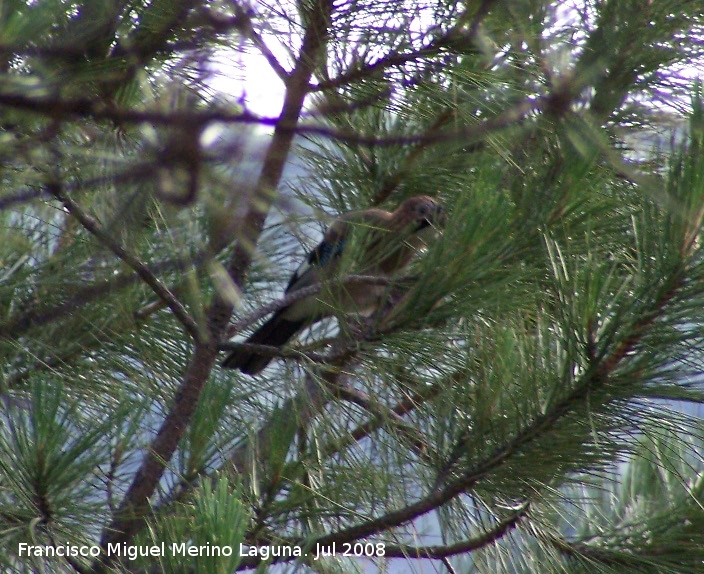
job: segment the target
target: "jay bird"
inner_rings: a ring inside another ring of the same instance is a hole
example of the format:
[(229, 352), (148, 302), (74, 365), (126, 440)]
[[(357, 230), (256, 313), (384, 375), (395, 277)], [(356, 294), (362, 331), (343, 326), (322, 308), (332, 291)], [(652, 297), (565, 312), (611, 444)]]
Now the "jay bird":
[[(356, 274), (390, 278), (407, 266), (416, 254), (426, 246), (426, 241), (446, 222), (442, 206), (429, 196), (422, 195), (407, 199), (393, 213), (377, 208), (343, 214), (328, 227), (320, 244), (309, 253), (305, 261), (292, 276), (285, 291), (287, 295), (316, 284), (324, 283), (320, 293), (298, 300), (280, 309), (247, 339), (246, 343), (281, 347), (301, 330), (324, 318), (341, 312), (367, 316), (374, 312), (382, 302), (387, 287), (354, 280), (333, 283), (329, 281), (347, 276), (349, 269)], [(242, 349), (232, 351), (222, 363), (222, 368), (236, 368), (249, 375), (257, 375), (268, 365), (273, 357)]]

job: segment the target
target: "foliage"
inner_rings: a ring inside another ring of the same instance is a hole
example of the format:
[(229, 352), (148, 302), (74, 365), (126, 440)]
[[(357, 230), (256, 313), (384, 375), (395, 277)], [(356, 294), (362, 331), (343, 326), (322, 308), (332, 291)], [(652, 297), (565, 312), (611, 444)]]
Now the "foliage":
[[(377, 570), (418, 571), (428, 566), (453, 572), (701, 572), (704, 561), (703, 388), (704, 260), (700, 235), (704, 213), (704, 102), (692, 70), (701, 69), (704, 23), (697, 4), (685, 0), (553, 2), (326, 0), (229, 2), (11, 0), (0, 5), (0, 386), (0, 563), (7, 572), (226, 572), (258, 567), (262, 571), (357, 572), (372, 564)], [(371, 317), (334, 316), (313, 326), (275, 355), (272, 365), (256, 378), (218, 368), (221, 354), (275, 307), (287, 279), (335, 214), (372, 207), (391, 208), (419, 193), (439, 198), (450, 217), (441, 235), (390, 288), (387, 304)], [(214, 90), (218, 66), (234, 76), (264, 64), (278, 75), (285, 94), (281, 111), (260, 118), (234, 95)], [(233, 555), (130, 557), (128, 549), (160, 547), (233, 548)], [(335, 545), (338, 555), (312, 560), (317, 550)]]

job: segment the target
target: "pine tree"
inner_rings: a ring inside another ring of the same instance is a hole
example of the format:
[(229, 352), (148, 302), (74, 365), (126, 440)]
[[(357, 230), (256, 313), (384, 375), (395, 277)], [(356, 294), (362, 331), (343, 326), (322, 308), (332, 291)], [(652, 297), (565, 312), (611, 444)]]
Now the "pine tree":
[[(703, 62), (704, 18), (696, 2), (615, 0), (554, 3), (538, 0), (445, 2), (300, 0), (296, 2), (12, 1), (0, 5), (0, 352), (2, 360), (0, 447), (0, 564), (6, 572), (230, 572), (258, 567), (263, 571), (357, 572), (372, 564), (374, 571), (682, 573), (704, 571), (703, 363), (704, 265), (700, 235), (704, 213), (704, 95), (695, 77)], [(368, 318), (335, 312), (280, 348), (259, 348), (274, 361), (257, 377), (219, 368), (220, 361), (269, 314), (295, 299), (281, 296), (287, 280), (337, 214), (374, 207), (392, 210), (407, 198), (423, 194), (441, 201), (448, 216), (438, 238), (387, 286), (384, 304)], [(285, 93), (281, 111), (264, 118), (240, 101), (212, 89), (215, 70), (259, 65), (262, 60), (279, 76)], [(285, 178), (285, 166), (304, 166)]]

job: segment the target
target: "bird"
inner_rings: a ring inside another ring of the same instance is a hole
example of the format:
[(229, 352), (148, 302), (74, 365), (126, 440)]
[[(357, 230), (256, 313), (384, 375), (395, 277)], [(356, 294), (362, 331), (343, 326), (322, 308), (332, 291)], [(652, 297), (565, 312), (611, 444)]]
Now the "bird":
[[(352, 274), (390, 278), (403, 270), (445, 224), (446, 216), (441, 204), (426, 194), (405, 199), (393, 213), (379, 208), (348, 212), (335, 219), (325, 232), (322, 241), (310, 252), (305, 260), (292, 276), (285, 290), (285, 295), (291, 295), (302, 289), (318, 284), (323, 285), (320, 292), (293, 302), (279, 309), (246, 340), (247, 344), (265, 345), (280, 348), (299, 332), (323, 318), (338, 314), (353, 314), (367, 316), (374, 312), (382, 302), (387, 288), (382, 284), (375, 285), (362, 280), (334, 281)], [(223, 368), (238, 369), (249, 375), (260, 374), (272, 359), (272, 355), (244, 349), (232, 350), (221, 364)]]

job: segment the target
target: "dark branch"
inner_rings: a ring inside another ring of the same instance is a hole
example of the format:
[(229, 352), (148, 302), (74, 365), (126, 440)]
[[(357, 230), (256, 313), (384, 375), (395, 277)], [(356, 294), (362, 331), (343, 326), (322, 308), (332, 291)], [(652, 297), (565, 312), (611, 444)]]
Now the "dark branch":
[[(105, 549), (109, 543), (129, 543), (144, 526), (149, 509), (149, 502), (190, 421), (198, 403), (204, 386), (209, 377), (218, 353), (217, 343), (225, 333), (233, 307), (232, 303), (216, 296), (206, 316), (211, 336), (206, 341), (197, 343), (172, 407), (145, 456), (120, 506), (103, 532), (101, 544)], [(288, 83), (281, 115), (265, 157), (253, 198), (247, 211), (240, 220), (242, 232), (227, 269), (234, 282), (241, 290), (252, 260), (254, 248), (262, 231), (269, 208), (273, 202), (294, 137), (293, 130), (300, 116), (307, 93), (307, 87), (326, 38), (332, 9), (332, 0), (321, 0), (313, 14), (305, 32), (302, 47), (294, 70)], [(104, 572), (111, 561), (104, 553), (103, 558), (94, 564), (95, 572)]]
[(290, 76), (289, 72), (283, 67), (260, 35), (254, 29), (250, 15), (237, 1), (232, 3), (235, 13), (235, 17), (237, 21), (237, 28), (244, 36), (248, 38), (264, 57), (272, 69), (285, 84)]
[(114, 238), (110, 236), (94, 218), (85, 213), (79, 205), (64, 192), (59, 183), (53, 183), (48, 186), (49, 191), (64, 205), (68, 212), (80, 222), (82, 226), (94, 236), (120, 259), (136, 272), (140, 279), (146, 283), (152, 290), (171, 310), (187, 331), (196, 342), (200, 340), (202, 334), (197, 324), (184, 307), (171, 292), (153, 273), (145, 264), (119, 244)]
[(421, 547), (404, 545), (387, 545), (385, 549), (385, 556), (389, 557), (410, 558), (421, 558), (440, 559), (470, 552), (480, 549), (495, 542), (518, 525), (520, 521), (528, 512), (529, 504), (526, 503), (513, 513), (499, 522), (492, 528), (480, 536), (450, 545), (430, 546)]
[(479, 140), (485, 135), (517, 123), (532, 113), (541, 111), (555, 99), (550, 97), (531, 97), (500, 114), (464, 128), (445, 131), (433, 131), (424, 134), (383, 137), (363, 135), (350, 130), (342, 130), (323, 125), (302, 124), (296, 119), (290, 121), (284, 118), (271, 118), (258, 116), (248, 112), (230, 113), (217, 110), (172, 112), (126, 110), (105, 103), (84, 99), (69, 100), (26, 97), (0, 93), (0, 104), (41, 114), (60, 121), (74, 117), (91, 117), (98, 120), (111, 120), (117, 124), (128, 123), (148, 123), (195, 130), (213, 123), (242, 123), (274, 126), (281, 132), (285, 131), (291, 134), (314, 135), (361, 145), (387, 147), (461, 140), (469, 144)]
[(475, 13), (468, 31), (464, 33), (463, 28), (469, 17), (467, 11), (459, 15), (455, 24), (444, 34), (434, 39), (418, 49), (407, 52), (393, 52), (382, 57), (372, 63), (362, 67), (350, 70), (332, 79), (310, 86), (310, 92), (316, 92), (325, 91), (347, 85), (369, 77), (385, 69), (401, 66), (407, 63), (425, 58), (431, 58), (450, 48), (453, 44), (459, 40), (466, 45), (471, 45), (475, 43), (480, 24), (488, 13), (491, 6), (496, 0), (483, 0), (481, 5)]

